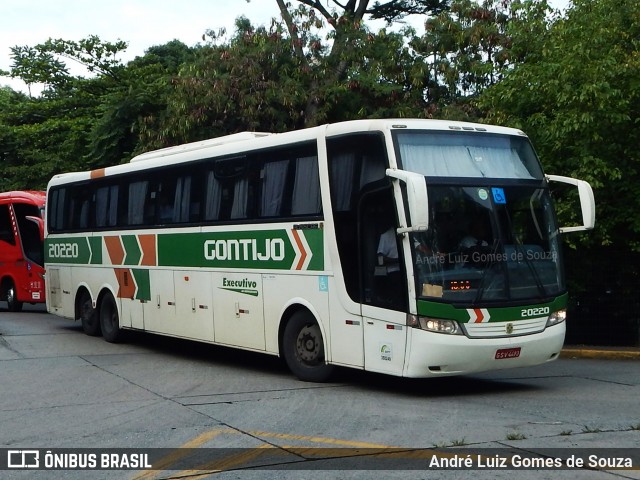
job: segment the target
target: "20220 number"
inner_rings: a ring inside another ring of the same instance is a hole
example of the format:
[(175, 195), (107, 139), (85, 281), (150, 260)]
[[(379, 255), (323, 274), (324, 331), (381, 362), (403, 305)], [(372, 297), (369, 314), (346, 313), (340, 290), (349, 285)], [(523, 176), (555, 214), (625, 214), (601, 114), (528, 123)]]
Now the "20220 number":
[(521, 310), (521, 317), (531, 317), (548, 315), (550, 313), (550, 309), (547, 305), (547, 307), (540, 307), (524, 309)]
[(79, 254), (78, 244), (74, 243), (59, 243), (55, 244), (50, 244), (48, 254), (49, 258), (77, 258)]

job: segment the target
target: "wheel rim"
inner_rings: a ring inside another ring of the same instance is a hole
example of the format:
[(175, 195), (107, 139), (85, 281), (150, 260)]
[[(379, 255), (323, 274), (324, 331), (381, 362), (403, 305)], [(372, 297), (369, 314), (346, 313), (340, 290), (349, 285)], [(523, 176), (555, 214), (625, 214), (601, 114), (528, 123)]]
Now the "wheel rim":
[(323, 357), (321, 334), (318, 325), (314, 324), (312, 325), (308, 325), (302, 328), (299, 333), (296, 340), (296, 353), (300, 361), (308, 365), (316, 365), (322, 361), (322, 355)]
[(15, 291), (13, 286), (10, 286), (7, 292), (7, 302), (9, 305), (13, 305), (15, 302)]

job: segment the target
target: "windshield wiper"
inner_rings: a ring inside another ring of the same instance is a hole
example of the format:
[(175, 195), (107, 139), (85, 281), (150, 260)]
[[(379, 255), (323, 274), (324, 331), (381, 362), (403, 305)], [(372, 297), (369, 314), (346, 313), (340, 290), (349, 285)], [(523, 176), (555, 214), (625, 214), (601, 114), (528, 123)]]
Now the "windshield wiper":
[[(475, 305), (482, 300), (485, 290), (485, 283), (488, 271), (493, 271), (493, 268), (496, 262), (496, 255), (501, 244), (503, 243), (499, 237), (494, 243), (494, 246), (489, 256), (489, 263), (484, 268), (473, 304)], [(505, 275), (506, 281), (507, 287), (508, 283), (508, 277), (509, 276)]]
[[(535, 283), (540, 299), (545, 298), (547, 294), (538, 272), (535, 266), (520, 243), (514, 242), (514, 246), (516, 250), (518, 262), (518, 264), (521, 258), (527, 266)], [(516, 236), (513, 230), (513, 224), (508, 209), (505, 209), (505, 214), (507, 221), (510, 235), (515, 240)], [(511, 293), (509, 289), (510, 296), (511, 298)], [(509, 274), (507, 270), (507, 277)]]

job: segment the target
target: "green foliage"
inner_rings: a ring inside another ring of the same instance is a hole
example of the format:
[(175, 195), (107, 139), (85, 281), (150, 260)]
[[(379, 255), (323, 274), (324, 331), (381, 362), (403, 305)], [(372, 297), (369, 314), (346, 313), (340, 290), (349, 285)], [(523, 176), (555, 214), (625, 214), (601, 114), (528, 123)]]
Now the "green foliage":
[(3, 186), (6, 189), (40, 189), (44, 187), (53, 174), (67, 170), (66, 161), (73, 152), (83, 151), (84, 138), (88, 119), (76, 110), (70, 110), (71, 103), (60, 100), (54, 101), (39, 98), (20, 102), (15, 109), (0, 116), (0, 141), (4, 150), (0, 176), (6, 179)]
[[(254, 27), (248, 19), (240, 17), (231, 36), (208, 31), (205, 45), (191, 48), (179, 42), (153, 47), (143, 56), (123, 66), (117, 59), (126, 42), (106, 42), (93, 35), (79, 41), (50, 40), (34, 47), (13, 47), (12, 75), (32, 84), (45, 83), (44, 95), (33, 99), (3, 92), (0, 127), (3, 155), (0, 176), (12, 185), (41, 186), (47, 175), (65, 170), (93, 168), (121, 163), (140, 151), (245, 130), (281, 131), (354, 118), (397, 117), (440, 117), (483, 120), (523, 128), (533, 139), (548, 171), (588, 179), (596, 189), (598, 204), (598, 233), (584, 237), (607, 245), (615, 238), (626, 238), (633, 249), (640, 250), (640, 217), (629, 218), (628, 211), (639, 207), (637, 133), (639, 84), (638, 31), (638, 3), (628, 0), (579, 0), (564, 18), (550, 10), (546, 1), (520, 0), (508, 3), (498, 0), (407, 1), (326, 3), (300, 0), (289, 4), (276, 0), (281, 16), (267, 26)], [(418, 38), (411, 29), (373, 32), (366, 27), (364, 17), (395, 19), (417, 11), (426, 15), (426, 33)], [(79, 62), (94, 76), (88, 79), (72, 77), (63, 59)], [(40, 177), (31, 168), (39, 162), (47, 164)]]
[(384, 19), (390, 24), (395, 21), (400, 20), (409, 15), (425, 15), (436, 14), (447, 10), (450, 0), (392, 0), (387, 2), (382, 2), (376, 1), (374, 4), (367, 12), (372, 19)]
[[(637, 127), (640, 116), (640, 3), (632, 0), (577, 0), (566, 16), (548, 24), (535, 44), (536, 52), (527, 56), (527, 61), (506, 72), (504, 80), (485, 91), (477, 105), (486, 112), (486, 121), (521, 127), (532, 137), (547, 171), (589, 180), (595, 190), (597, 205), (597, 231), (583, 239), (605, 245), (621, 240), (627, 248), (640, 252), (640, 217), (628, 213), (640, 210), (639, 152), (640, 134)], [(526, 23), (521, 23), (513, 34), (530, 38)]]
[(392, 116), (422, 116), (424, 112), (425, 69), (415, 59), (405, 40), (410, 31), (395, 33), (384, 30), (374, 33), (367, 29), (362, 20), (364, 10), (357, 10), (351, 2), (340, 12), (324, 10), (317, 2), (298, 2), (296, 7), (288, 7), (279, 1), (281, 20), (274, 19), (270, 26), (254, 27), (246, 17), (237, 19), (234, 34), (228, 39), (225, 32), (207, 32), (208, 43), (197, 51), (195, 60), (184, 67), (173, 81), (175, 88), (168, 98), (167, 112), (145, 118), (142, 130), (144, 145), (155, 148), (244, 130), (281, 131), (347, 119)]
[(135, 155), (152, 147), (141, 140), (141, 133), (148, 124), (149, 120), (165, 114), (167, 107), (167, 99), (173, 91), (172, 78), (177, 75), (182, 66), (194, 61), (195, 49), (175, 40), (164, 45), (151, 47), (143, 57), (136, 57), (119, 75), (121, 81), (107, 90), (98, 108), (98, 115), (89, 137), (90, 150), (88, 154), (94, 168), (112, 165), (127, 161)]
[(513, 64), (513, 55), (512, 50), (514, 41), (508, 31), (509, 25), (514, 15), (514, 9), (501, 0), (486, 0), (481, 3), (469, 0), (451, 0), (449, 9), (427, 19), (424, 36), (412, 38), (411, 45), (417, 55), (416, 61), (421, 63), (427, 67), (425, 74), (426, 78), (425, 98), (429, 105), (429, 116), (445, 117), (461, 120), (475, 120), (480, 114), (474, 107), (472, 100), (486, 88), (500, 81), (505, 70)]
[[(171, 80), (185, 62), (193, 60), (193, 50), (180, 42), (174, 41), (162, 46), (152, 47), (145, 56), (137, 58), (124, 67), (114, 56), (127, 46), (124, 42), (102, 42), (98, 37), (92, 36), (78, 42), (51, 40), (35, 47), (15, 47), (12, 74), (26, 81), (45, 83), (43, 96), (32, 98), (17, 94), (3, 96), (3, 104), (9, 105), (0, 114), (0, 144), (4, 153), (0, 171), (4, 189), (44, 188), (52, 175), (67, 171), (92, 169), (116, 164), (131, 158), (140, 146), (139, 137), (140, 125), (146, 117), (166, 110), (166, 99), (172, 87)], [(71, 59), (81, 63), (96, 76), (88, 79), (71, 76), (61, 58)]]

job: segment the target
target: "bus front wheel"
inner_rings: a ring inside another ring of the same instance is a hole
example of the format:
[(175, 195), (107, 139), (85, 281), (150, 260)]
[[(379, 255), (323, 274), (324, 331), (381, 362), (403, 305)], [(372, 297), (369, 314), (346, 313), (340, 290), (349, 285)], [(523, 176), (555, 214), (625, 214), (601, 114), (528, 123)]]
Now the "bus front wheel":
[(113, 297), (110, 293), (107, 293), (101, 302), (99, 315), (100, 321), (100, 325), (103, 336), (106, 341), (112, 343), (116, 343), (122, 340), (122, 331), (119, 326), (119, 317), (116, 303)]
[(18, 301), (17, 298), (15, 286), (11, 281), (7, 287), (6, 294), (6, 299), (9, 311), (13, 312), (17, 312), (21, 311), (23, 306), (23, 302)]
[(292, 373), (302, 381), (317, 382), (325, 381), (333, 374), (334, 367), (325, 363), (325, 353), (324, 344), (320, 328), (312, 315), (306, 311), (297, 311), (291, 318), (285, 327), (283, 339), (283, 354), (286, 362)]

